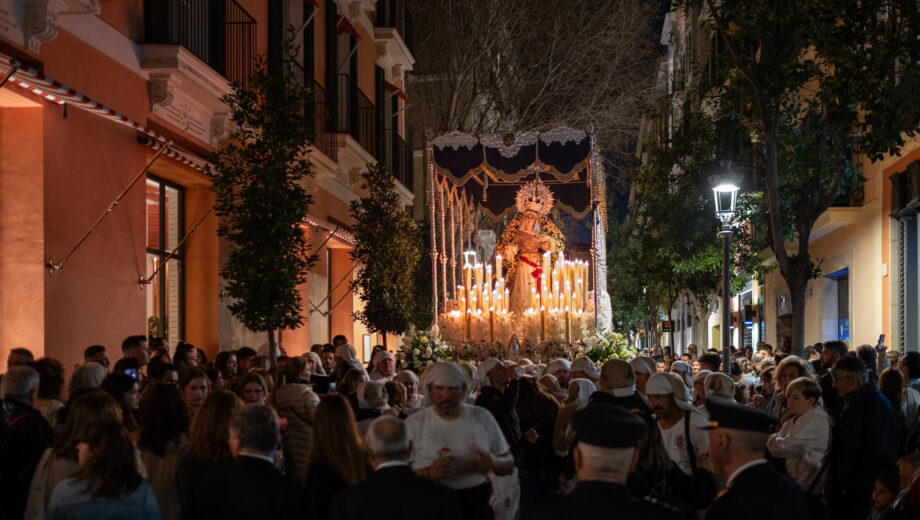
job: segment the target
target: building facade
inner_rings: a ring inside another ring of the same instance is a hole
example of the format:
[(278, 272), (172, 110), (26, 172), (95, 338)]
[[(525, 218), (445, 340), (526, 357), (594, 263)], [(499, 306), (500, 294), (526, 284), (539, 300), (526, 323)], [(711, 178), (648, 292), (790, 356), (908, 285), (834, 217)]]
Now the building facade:
[(84, 347), (100, 343), (116, 353), (124, 336), (148, 332), (165, 337), (171, 346), (184, 339), (213, 354), (222, 349), (264, 345), (268, 336), (247, 331), (229, 314), (220, 272), (227, 245), (217, 238), (217, 220), (211, 210), (214, 200), (206, 170), (208, 156), (226, 143), (229, 113), (221, 98), (231, 92), (234, 83), (244, 86), (256, 55), (266, 54), (271, 67), (280, 63), (282, 44), (290, 28), (300, 49), (296, 65), (311, 93), (308, 112), (315, 134), (311, 155), (314, 170), (306, 185), (314, 200), (303, 228), (319, 258), (301, 292), (305, 306), (304, 327), (282, 334), (282, 345), (294, 355), (343, 333), (361, 355), (379, 340), (352, 318), (361, 303), (350, 287), (353, 269), (349, 203), (361, 196), (361, 173), (368, 163), (382, 162), (390, 168), (407, 209), (414, 204), (411, 150), (405, 141), (403, 77), (413, 64), (408, 18), (401, 0), (134, 0), (116, 3), (93, 0), (0, 0), (0, 311), (0, 367), (11, 348), (21, 347), (62, 360), (68, 369), (81, 361)]

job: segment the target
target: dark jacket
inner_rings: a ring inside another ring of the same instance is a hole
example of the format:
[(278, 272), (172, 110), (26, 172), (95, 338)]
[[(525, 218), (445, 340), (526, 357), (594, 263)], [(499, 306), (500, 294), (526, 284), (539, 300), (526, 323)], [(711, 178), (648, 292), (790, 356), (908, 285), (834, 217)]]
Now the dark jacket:
[(520, 385), (518, 380), (511, 380), (503, 392), (491, 386), (482, 387), (480, 394), (475, 401), (475, 405), (488, 409), (497, 421), (510, 447), (512, 453), (516, 460), (520, 455), (522, 437), (519, 418), (515, 408), (518, 400), (519, 390)]
[(667, 471), (648, 470), (638, 467), (628, 476), (627, 485), (633, 495), (640, 497), (658, 497), (679, 509), (689, 512), (704, 509), (710, 505), (717, 491), (716, 484), (711, 473), (702, 468), (696, 468), (692, 475), (688, 475), (676, 465), (672, 463)]
[(538, 435), (537, 442), (533, 444), (524, 442), (521, 449), (520, 466), (522, 470), (551, 471), (559, 471), (562, 467), (562, 459), (555, 454), (553, 443), (553, 431), (559, 408), (558, 402), (553, 398), (539, 391), (536, 380), (528, 377), (519, 379), (519, 397), (515, 408), (519, 418), (521, 431), (525, 432), (531, 428), (535, 429)]
[(796, 482), (781, 474), (769, 463), (762, 463), (750, 467), (735, 477), (728, 487), (716, 497), (706, 515), (706, 520), (725, 520), (743, 518), (747, 520), (807, 520), (809, 511), (809, 501), (806, 493)]
[(844, 396), (845, 404), (840, 417), (833, 428), (828, 475), (828, 502), (831, 519), (864, 519), (868, 515), (874, 480), (883, 470), (894, 467), (898, 458), (898, 438), (896, 417), (888, 400), (875, 388), (868, 383)]
[(179, 460), (176, 472), (176, 483), (180, 505), (182, 509), (183, 518), (189, 519), (193, 519), (191, 508), (191, 495), (194, 487), (201, 476), (211, 469), (215, 467), (225, 466), (233, 463), (233, 459), (231, 458), (218, 462), (206, 462), (198, 460), (188, 455), (188, 445), (184, 445), (180, 452)]
[(329, 464), (322, 460), (310, 462), (307, 473), (306, 489), (314, 517), (322, 519), (327, 518), (332, 498), (337, 494), (347, 488), (347, 484)]
[(590, 397), (589, 404), (602, 403), (616, 404), (625, 408), (628, 410), (637, 409), (650, 416), (653, 415), (647, 401), (636, 391), (631, 395), (619, 397), (603, 391), (596, 391)]
[(366, 480), (342, 491), (333, 497), (327, 518), (331, 520), (419, 520), (435, 518), (439, 520), (461, 520), (460, 508), (455, 492), (448, 487), (417, 475), (409, 466), (393, 466), (378, 470), (368, 476)]
[(303, 489), (283, 476), (270, 462), (253, 457), (239, 456), (230, 464), (213, 468), (204, 473), (194, 485), (191, 497), (191, 517), (198, 519), (226, 520), (231, 518), (243, 520), (272, 519), (300, 519), (309, 517), (309, 503)]
[(839, 420), (844, 404), (843, 399), (837, 394), (836, 390), (833, 386), (833, 378), (830, 369), (822, 375), (817, 379), (822, 391), (822, 398), (825, 409), (835, 422)]
[(38, 410), (19, 400), (0, 400), (0, 419), (3, 423), (0, 433), (0, 518), (15, 519), (22, 518), (25, 508), (31, 481), (36, 468), (45, 450), (53, 439), (53, 430)]
[(528, 505), (523, 508), (521, 518), (529, 520), (558, 520), (562, 519), (597, 520), (615, 518), (619, 520), (656, 520), (683, 519), (682, 513), (667, 506), (634, 497), (625, 486), (609, 482), (599, 481), (584, 481), (578, 483), (573, 491), (568, 495), (557, 495)]

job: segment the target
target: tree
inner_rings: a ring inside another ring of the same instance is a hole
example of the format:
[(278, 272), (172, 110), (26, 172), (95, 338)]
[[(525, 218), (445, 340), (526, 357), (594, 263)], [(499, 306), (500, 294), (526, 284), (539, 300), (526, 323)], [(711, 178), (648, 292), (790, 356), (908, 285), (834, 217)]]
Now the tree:
[(920, 12), (911, 0), (886, 0), (785, 2), (777, 0), (758, 2), (699, 0), (679, 0), (676, 5), (700, 14), (706, 27), (718, 34), (720, 46), (728, 51), (714, 58), (726, 73), (724, 83), (712, 85), (723, 101), (732, 105), (737, 116), (759, 140), (758, 159), (763, 164), (770, 247), (790, 291), (793, 315), (792, 332), (793, 353), (802, 354), (804, 343), (804, 317), (806, 284), (819, 270), (809, 251), (810, 233), (818, 217), (860, 181), (856, 154), (871, 160), (898, 153), (906, 137), (915, 135), (920, 119), (920, 106), (914, 99), (920, 81)]
[(301, 226), (312, 200), (302, 185), (311, 172), (307, 152), (311, 136), (305, 116), (308, 91), (296, 80), (293, 58), (295, 49), (289, 41), (286, 45), (288, 59), (270, 73), (265, 55), (258, 57), (247, 87), (234, 83), (233, 93), (222, 98), (231, 110), (234, 127), (230, 134), (231, 143), (214, 155), (215, 168), (208, 170), (216, 196), (215, 209), (221, 219), (217, 233), (229, 243), (229, 256), (220, 274), (228, 281), (227, 291), (233, 301), (227, 308), (250, 330), (268, 333), (271, 364), (275, 365), (276, 331), (285, 328), (292, 329), (301, 326), (303, 306), (298, 287), (306, 282), (308, 271), (317, 258), (309, 254), (309, 246)]
[(656, 50), (656, 3), (643, 0), (600, 2), (592, 0), (569, 0), (565, 2), (548, 2), (541, 0), (415, 0), (410, 4), (416, 24), (417, 62), (411, 79), (413, 124), (424, 139), (454, 130), (477, 133), (495, 132), (505, 120), (514, 120), (517, 128), (543, 130), (562, 125), (594, 130), (598, 148), (604, 155), (629, 156), (637, 136), (640, 111), (637, 96), (648, 88)]
[[(721, 167), (716, 158), (725, 155), (721, 150), (735, 142), (745, 129), (729, 114), (711, 110), (709, 100), (692, 91), (682, 106), (672, 131), (665, 135), (653, 136), (644, 148), (644, 161), (630, 170), (631, 194), (627, 214), (622, 223), (611, 228), (610, 239), (614, 256), (609, 273), (615, 310), (625, 311), (632, 324), (623, 324), (631, 328), (663, 308), (670, 312), (677, 298), (685, 293), (692, 304), (694, 343), (705, 344), (706, 322), (719, 296), (722, 269), (719, 227), (711, 195), (710, 176)], [(737, 229), (733, 235), (732, 291), (740, 290), (749, 276), (757, 276), (766, 271), (757, 253), (767, 246), (752, 233), (760, 223), (755, 212), (750, 210), (751, 201), (743, 201), (739, 210), (748, 224)], [(738, 159), (732, 168), (748, 172), (751, 158), (737, 151), (730, 154)], [(648, 117), (653, 120), (662, 118), (661, 112), (652, 111)]]
[(384, 333), (384, 347), (387, 333), (399, 334), (409, 329), (417, 313), (416, 268), (422, 256), (416, 223), (401, 206), (394, 179), (383, 165), (369, 165), (363, 176), (365, 181), (361, 189), (368, 189), (368, 195), (351, 203), (351, 212), (355, 223), (353, 231), (357, 244), (352, 252), (353, 259), (358, 265), (352, 285), (364, 304), (364, 310), (355, 313), (355, 317), (367, 326), (370, 331)]

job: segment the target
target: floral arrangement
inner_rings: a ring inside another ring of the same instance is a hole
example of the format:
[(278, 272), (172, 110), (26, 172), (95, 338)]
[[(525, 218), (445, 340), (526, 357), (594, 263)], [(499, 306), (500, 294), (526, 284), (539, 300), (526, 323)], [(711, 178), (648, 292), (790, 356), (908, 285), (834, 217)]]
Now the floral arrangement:
[(448, 361), (453, 359), (453, 351), (449, 345), (441, 340), (439, 327), (435, 323), (429, 332), (411, 330), (402, 340), (403, 344), (397, 352), (398, 366), (402, 369), (410, 370), (419, 373), (426, 367), (438, 361)]
[(584, 349), (585, 355), (595, 363), (603, 363), (611, 359), (621, 359), (627, 361), (631, 360), (637, 355), (637, 351), (629, 345), (628, 339), (626, 335), (615, 332), (605, 332), (582, 342)]

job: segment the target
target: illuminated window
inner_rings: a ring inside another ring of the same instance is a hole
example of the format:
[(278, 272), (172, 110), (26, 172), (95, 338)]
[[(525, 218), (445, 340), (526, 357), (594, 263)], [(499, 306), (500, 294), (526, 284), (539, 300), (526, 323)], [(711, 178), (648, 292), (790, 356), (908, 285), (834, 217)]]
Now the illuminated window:
[(183, 336), (183, 254), (181, 250), (174, 251), (183, 235), (183, 193), (181, 187), (154, 177), (148, 177), (146, 181), (146, 209), (147, 239), (146, 272), (148, 277), (156, 273), (149, 286), (146, 299), (148, 335), (166, 338), (169, 345), (175, 345)]

